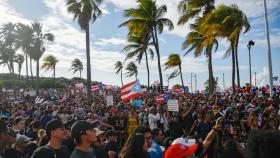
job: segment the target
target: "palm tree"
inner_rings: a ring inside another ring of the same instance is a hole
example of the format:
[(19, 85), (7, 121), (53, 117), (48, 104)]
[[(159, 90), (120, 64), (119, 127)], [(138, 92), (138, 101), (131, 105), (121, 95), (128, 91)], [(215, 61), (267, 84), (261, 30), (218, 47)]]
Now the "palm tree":
[(216, 51), (218, 47), (218, 42), (217, 42), (215, 33), (214, 33), (210, 31), (206, 34), (202, 33), (200, 30), (200, 26), (201, 24), (208, 14), (212, 12), (215, 8), (215, 0), (199, 1), (201, 0), (181, 0), (178, 5), (178, 11), (179, 11), (181, 15), (178, 21), (178, 25), (182, 25), (186, 24), (189, 20), (194, 19), (196, 19), (194, 23), (190, 25), (190, 27), (192, 31), (188, 33), (185, 40), (183, 44), (183, 50), (188, 49), (185, 55), (194, 50), (194, 56), (197, 57), (202, 55), (203, 53), (208, 58), (209, 86), (209, 90), (210, 94), (212, 94), (214, 90), (214, 78), (212, 64), (212, 49), (214, 44), (216, 44)]
[[(45, 44), (54, 41), (54, 35), (50, 33), (44, 33), (42, 28), (42, 24), (38, 23), (39, 22), (36, 22), (32, 23), (33, 38), (30, 48), (27, 51), (30, 57), (30, 59), (34, 59), (36, 62), (36, 95), (38, 95), (39, 91), (38, 83), (39, 77), (40, 63), (39, 63), (42, 56), (46, 50), (45, 48)], [(30, 64), (31, 66), (31, 62), (30, 60)]]
[(215, 0), (209, 0), (205, 1), (197, 0), (181, 0), (179, 3), (177, 8), (181, 15), (179, 18), (178, 23), (178, 25), (182, 25), (187, 23), (190, 20), (194, 18), (198, 18), (202, 17), (203, 18), (208, 14), (212, 12), (215, 8)]
[(130, 43), (130, 44), (124, 47), (122, 51), (124, 51), (128, 53), (125, 60), (130, 59), (136, 56), (136, 61), (140, 64), (144, 54), (145, 56), (145, 60), (146, 64), (148, 81), (148, 85), (147, 88), (149, 92), (150, 86), (150, 73), (148, 59), (147, 50), (149, 49), (150, 56), (153, 60), (154, 54), (151, 48), (150, 50), (149, 47), (150, 46), (154, 44), (152, 42), (148, 42), (150, 41), (150, 37), (146, 34), (146, 36), (143, 36), (139, 37), (134, 35), (130, 35), (128, 40)]
[(0, 39), (0, 65), (7, 66), (8, 69), (11, 74), (12, 72), (10, 66), (10, 57), (9, 50), (5, 44)]
[(26, 73), (27, 79), (29, 78), (28, 75), (28, 57), (29, 53), (28, 52), (30, 48), (32, 43), (33, 43), (33, 32), (32, 28), (28, 25), (26, 25), (19, 23), (18, 25), (17, 23), (16, 38), (16, 46), (22, 49), (23, 53), (24, 51), (26, 66)]
[(89, 21), (94, 22), (100, 15), (101, 17), (102, 11), (97, 7), (104, 1), (102, 0), (68, 0), (67, 3), (67, 8), (68, 12), (72, 13), (74, 17), (74, 19), (77, 19), (78, 23), (82, 30), (84, 30), (86, 33), (86, 48), (87, 68), (87, 97), (88, 103), (91, 103), (92, 101), (91, 82), (91, 74), (90, 55), (90, 41), (89, 37), (90, 33), (89, 28)]
[(121, 61), (117, 61), (114, 66), (116, 67), (114, 69), (116, 70), (116, 74), (119, 74), (120, 72), (121, 79), (121, 83), (123, 87), (123, 77), (122, 73), (123, 75), (122, 71), (123, 67), (123, 63)]
[(9, 60), (10, 64), (9, 64), (12, 75), (14, 74), (14, 57), (16, 49), (15, 44), (15, 34), (16, 28), (15, 30), (16, 25), (12, 23), (7, 23), (2, 26), (0, 33), (0, 38), (3, 39), (4, 43), (2, 44), (6, 45), (7, 49), (5, 50), (8, 51), (9, 55)]
[(15, 58), (15, 61), (18, 65), (18, 77), (20, 80), (21, 75), (22, 63), (23, 65), (24, 59), (24, 55), (20, 54), (17, 54)]
[(127, 77), (131, 77), (131, 76), (135, 75), (135, 80), (139, 79), (138, 78), (138, 70), (136, 64), (134, 62), (130, 62), (130, 64), (129, 62), (126, 68), (127, 72), (126, 73)]
[(81, 73), (83, 70), (83, 64), (79, 59), (75, 58), (72, 62), (71, 65), (71, 69), (70, 67), (69, 71), (72, 70), (73, 70), (74, 75), (78, 70), (80, 74), (80, 79), (81, 77)]
[(209, 84), (209, 93), (212, 94), (213, 94), (214, 88), (214, 78), (212, 64), (212, 50), (215, 45), (215, 51), (217, 51), (218, 47), (218, 42), (215, 37), (215, 35), (208, 36), (196, 31), (192, 31), (190, 32), (189, 32), (183, 44), (183, 48), (184, 50), (187, 49), (185, 55), (193, 51), (195, 57), (201, 56), (203, 53), (208, 59), (208, 64), (209, 80), (208, 78)]
[(151, 0), (137, 0), (138, 4), (137, 8), (133, 8), (126, 10), (125, 11), (124, 16), (130, 18), (130, 19), (121, 24), (120, 27), (123, 26), (128, 26), (131, 35), (132, 34), (140, 34), (144, 32), (145, 31), (152, 37), (152, 41), (153, 41), (157, 56), (157, 61), (159, 74), (160, 84), (160, 91), (163, 92), (163, 83), (161, 67), (160, 56), (159, 44), (158, 37), (158, 33), (162, 33), (165, 26), (167, 26), (169, 30), (173, 30), (174, 27), (172, 21), (168, 19), (163, 17), (167, 11), (167, 9), (166, 5), (157, 6), (155, 1)]
[(169, 75), (167, 75), (167, 76), (168, 88), (169, 86), (169, 81), (174, 78), (178, 76), (179, 75), (178, 70), (178, 69), (174, 71)]
[(174, 68), (174, 67), (178, 67), (181, 79), (182, 86), (184, 90), (185, 93), (185, 88), (183, 80), (182, 71), (181, 63), (182, 63), (180, 56), (177, 54), (170, 54), (165, 64), (163, 65), (165, 65), (165, 69)]
[[(210, 14), (207, 17), (204, 21), (202, 25), (205, 32), (209, 32), (208, 31), (209, 28), (214, 26), (217, 34), (218, 36), (227, 38), (230, 42), (230, 46), (225, 55), (225, 57), (232, 55), (232, 85), (233, 91), (235, 94), (235, 64), (238, 64), (238, 60), (236, 63), (236, 58), (238, 46), (239, 38), (241, 32), (245, 33), (250, 30), (250, 25), (246, 16), (242, 11), (238, 9), (237, 5), (229, 5), (231, 6), (220, 5)], [(238, 71), (239, 73), (239, 68)]]
[(46, 71), (51, 70), (53, 71), (53, 77), (55, 80), (56, 75), (55, 77), (56, 71), (55, 72), (56, 64), (57, 64), (59, 60), (58, 61), (56, 57), (52, 55), (49, 55), (47, 56), (43, 59), (43, 64), (41, 65), (41, 69), (45, 69)]

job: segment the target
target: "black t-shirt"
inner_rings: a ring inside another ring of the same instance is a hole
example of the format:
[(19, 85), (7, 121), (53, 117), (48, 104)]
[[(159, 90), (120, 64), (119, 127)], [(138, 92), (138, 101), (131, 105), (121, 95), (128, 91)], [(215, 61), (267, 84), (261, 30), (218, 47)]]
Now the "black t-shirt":
[(27, 133), (27, 135), (30, 139), (31, 137), (33, 142), (34, 141), (38, 138), (37, 133), (37, 131), (31, 131)]
[(73, 152), (71, 154), (70, 158), (96, 158), (94, 151), (91, 149), (90, 148), (89, 152), (85, 152), (79, 149), (75, 148)]
[(4, 150), (3, 157), (4, 158), (24, 158), (24, 153), (21, 152), (16, 150), (17, 149), (11, 148)]
[(119, 152), (118, 145), (118, 144), (119, 143), (110, 141), (106, 143), (104, 148), (107, 155), (109, 151), (113, 151), (116, 152), (116, 158), (119, 156), (117, 156), (118, 154), (118, 150)]
[(68, 149), (67, 147), (62, 145), (60, 149), (54, 149), (51, 147), (47, 145), (43, 146), (34, 151), (34, 152), (31, 158), (69, 158), (70, 154)]
[(106, 152), (104, 148), (100, 148), (100, 147), (93, 146), (93, 150), (96, 156), (96, 158), (107, 158), (107, 156)]

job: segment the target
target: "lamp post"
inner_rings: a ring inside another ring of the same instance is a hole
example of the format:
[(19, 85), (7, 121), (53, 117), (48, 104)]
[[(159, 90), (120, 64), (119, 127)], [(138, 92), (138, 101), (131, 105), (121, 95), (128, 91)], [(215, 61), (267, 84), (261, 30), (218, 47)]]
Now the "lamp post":
[(252, 84), (252, 80), (251, 76), (252, 78), (251, 71), (251, 47), (254, 46), (255, 42), (251, 40), (250, 40), (247, 45), (249, 52), (249, 69), (250, 73), (249, 71), (250, 81), (250, 87)]
[(266, 33), (267, 39), (268, 55), (269, 72), (270, 90), (270, 97), (272, 97), (273, 82), (272, 71), (272, 66), (271, 51), (270, 43), (269, 30), (268, 22), (267, 11), (266, 0), (263, 0), (264, 4), (265, 18), (264, 16), (265, 20)]

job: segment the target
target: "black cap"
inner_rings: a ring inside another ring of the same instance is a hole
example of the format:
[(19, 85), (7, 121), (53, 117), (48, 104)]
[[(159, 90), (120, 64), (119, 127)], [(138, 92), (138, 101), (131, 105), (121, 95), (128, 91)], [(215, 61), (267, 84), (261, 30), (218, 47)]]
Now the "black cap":
[(51, 130), (52, 131), (59, 128), (64, 128), (64, 127), (63, 123), (59, 120), (52, 120), (48, 122), (46, 126), (46, 133), (49, 138), (50, 138), (51, 134)]
[(105, 132), (105, 136), (107, 137), (112, 136), (117, 136), (119, 134), (117, 132), (112, 130), (109, 130)]
[(76, 122), (72, 125), (71, 129), (71, 133), (74, 138), (75, 138), (79, 137), (78, 138), (84, 133), (85, 133), (86, 130), (93, 129), (93, 128), (92, 124), (86, 121), (82, 120)]

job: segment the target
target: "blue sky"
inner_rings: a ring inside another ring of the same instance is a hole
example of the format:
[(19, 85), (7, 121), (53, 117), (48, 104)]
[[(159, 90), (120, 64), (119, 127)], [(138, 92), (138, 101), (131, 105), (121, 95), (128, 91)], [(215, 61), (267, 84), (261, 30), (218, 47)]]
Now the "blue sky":
[[(32, 23), (34, 21), (42, 22), (44, 31), (55, 34), (55, 42), (51, 44), (47, 44), (47, 49), (43, 57), (50, 54), (55, 55), (59, 60), (57, 67), (57, 77), (66, 77), (71, 78), (80, 74), (74, 74), (68, 70), (73, 59), (78, 58), (82, 60), (86, 66), (85, 53), (85, 33), (81, 31), (76, 21), (73, 21), (71, 14), (67, 13), (65, 5), (65, 0), (1, 0), (0, 9), (0, 25), (10, 22)], [(126, 39), (127, 32), (126, 28), (119, 28), (118, 25), (126, 20), (123, 16), (123, 10), (136, 6), (136, 0), (106, 0), (101, 7), (103, 11), (103, 16), (90, 26), (92, 78), (93, 80), (102, 81), (107, 84), (120, 85), (120, 77), (114, 74), (113, 66), (116, 61), (124, 59), (125, 53), (120, 52), (123, 47), (127, 44)], [(252, 50), (252, 73), (257, 72), (257, 85), (264, 85), (268, 83), (267, 52), (265, 30), (263, 14), (264, 14), (262, 0), (216, 0), (217, 5), (224, 3), (227, 5), (235, 3), (247, 14), (251, 25), (251, 31), (241, 36), (239, 47), (239, 60), (241, 80), (243, 84), (249, 82), (248, 55), (248, 50), (246, 46), (249, 40), (254, 40), (256, 43)], [(165, 31), (159, 36), (161, 57), (162, 65), (166, 60), (167, 56), (171, 53), (178, 53), (182, 55), (183, 59), (183, 75), (186, 85), (190, 85), (190, 73), (196, 73), (198, 89), (203, 89), (203, 84), (208, 78), (207, 62), (204, 57), (194, 58), (192, 54), (183, 57), (184, 52), (181, 48), (184, 39), (189, 30), (187, 25), (183, 26), (176, 26), (173, 31)], [(272, 48), (273, 74), (280, 77), (280, 53), (278, 52), (280, 47), (280, 0), (267, 0), (269, 13), (269, 22)], [(225, 74), (226, 88), (231, 84), (231, 60), (222, 58), (224, 53), (227, 49), (229, 43), (222, 39), (219, 42), (219, 48), (214, 57), (213, 62), (214, 76), (219, 78), (219, 86), (222, 87), (222, 74)], [(179, 15), (176, 9), (179, 0), (157, 0), (158, 5), (166, 4), (169, 12), (165, 15), (176, 25)], [(151, 63), (151, 80), (154, 81), (158, 80), (158, 76), (156, 58)], [(143, 62), (139, 67), (140, 74), (139, 75), (141, 83), (145, 84), (147, 81), (145, 64)], [(51, 76), (51, 72), (46, 72), (41, 69), (40, 76)], [(166, 75), (172, 71), (163, 71), (164, 83), (166, 84)], [(179, 78), (171, 80), (171, 85), (179, 83)], [(124, 78), (125, 83), (131, 81), (135, 78)], [(7, 72), (6, 67), (1, 67), (0, 72)], [(85, 79), (86, 76), (86, 70), (82, 74)], [(24, 67), (21, 74), (25, 74)], [(22, 53), (20, 49), (17, 53)], [(33, 72), (35, 74), (35, 66)]]

